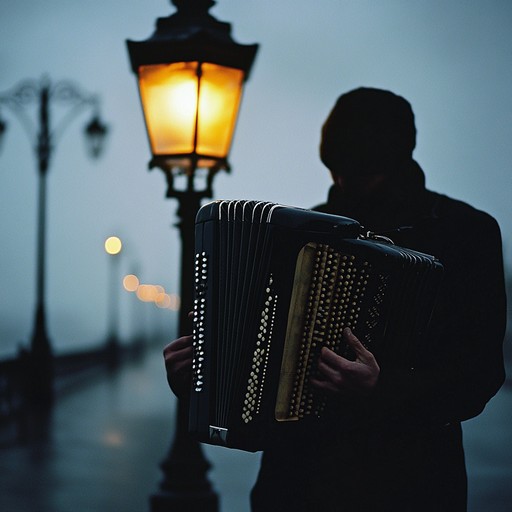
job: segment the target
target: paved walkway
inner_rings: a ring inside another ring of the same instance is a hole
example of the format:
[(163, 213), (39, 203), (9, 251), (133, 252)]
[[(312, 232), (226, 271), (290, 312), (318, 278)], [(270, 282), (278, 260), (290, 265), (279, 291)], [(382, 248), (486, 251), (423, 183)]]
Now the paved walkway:
[[(174, 426), (175, 399), (168, 389), (160, 350), (150, 351), (141, 363), (128, 363), (115, 375), (102, 374), (59, 397), (50, 418), (29, 424), (33, 441), (27, 444), (9, 443), (8, 433), (3, 432), (0, 448), (0, 512), (143, 512), (149, 510), (149, 495), (157, 491), (162, 476), (159, 465), (169, 449)], [(248, 493), (256, 475), (259, 459), (257, 455), (206, 447), (207, 457), (216, 466), (208, 474), (220, 496), (223, 511), (248, 511)]]
[[(173, 430), (175, 401), (167, 389), (160, 350), (149, 353), (140, 363), (127, 364), (114, 376), (103, 375), (60, 397), (45, 427), (32, 425), (36, 441), (26, 444), (4, 442), (0, 447), (0, 512), (148, 512), (148, 496), (157, 490), (161, 475), (158, 465), (169, 448)], [(465, 434), (470, 485), (470, 512), (512, 512), (512, 387), (504, 387), (479, 418), (466, 423)], [(213, 447), (205, 447), (205, 453), (214, 466), (209, 477), (221, 498), (221, 512), (245, 512), (249, 511), (248, 494), (257, 473), (259, 455)]]

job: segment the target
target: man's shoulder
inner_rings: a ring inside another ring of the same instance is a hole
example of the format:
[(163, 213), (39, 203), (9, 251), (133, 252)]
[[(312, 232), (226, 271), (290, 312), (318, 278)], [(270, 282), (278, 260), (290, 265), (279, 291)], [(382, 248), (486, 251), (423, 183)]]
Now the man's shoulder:
[(310, 208), (311, 210), (316, 211), (323, 213), (332, 213), (332, 208), (329, 207), (328, 203), (321, 203)]
[(432, 205), (432, 212), (434, 216), (447, 226), (464, 233), (470, 232), (474, 234), (499, 233), (499, 227), (497, 221), (488, 213), (475, 207), (464, 201), (450, 197), (446, 195), (428, 190), (426, 192)]
[(481, 222), (496, 222), (492, 216), (486, 212), (475, 207), (464, 201), (450, 197), (446, 195), (428, 190), (426, 192), (429, 197), (430, 201), (433, 206), (433, 212), (436, 217), (442, 218), (465, 219)]

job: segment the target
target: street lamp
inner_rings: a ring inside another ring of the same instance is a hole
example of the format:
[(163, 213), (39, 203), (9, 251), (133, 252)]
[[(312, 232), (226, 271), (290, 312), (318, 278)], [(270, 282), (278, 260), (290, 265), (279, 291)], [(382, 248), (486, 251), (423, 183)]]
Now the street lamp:
[(109, 324), (107, 339), (107, 351), (108, 363), (111, 368), (116, 368), (119, 358), (119, 338), (118, 334), (119, 320), (119, 299), (118, 295), (119, 283), (119, 262), (120, 256), (123, 246), (121, 239), (116, 236), (109, 236), (104, 243), (105, 252), (109, 255), (110, 263), (110, 287), (108, 297), (109, 312), (108, 316)]
[[(178, 225), (182, 241), (181, 276), (181, 306), (179, 316), (179, 335), (192, 332), (187, 313), (192, 310), (193, 292), (194, 222), (203, 198), (212, 197), (212, 182), (217, 171), (230, 169), (228, 158), (243, 90), (259, 45), (241, 45), (232, 40), (230, 24), (216, 20), (208, 11), (216, 3), (211, 0), (171, 0), (178, 10), (169, 17), (157, 19), (155, 33), (144, 42), (127, 41), (131, 65), (138, 79), (139, 92), (152, 154), (149, 168), (158, 167), (164, 172), (167, 180), (167, 197), (176, 197), (179, 202), (178, 214), (180, 221)], [(217, 510), (217, 498), (206, 478), (209, 465), (202, 454), (200, 445), (191, 439), (187, 432), (188, 416), (188, 404), (179, 399), (176, 435), (169, 454), (162, 464), (164, 475), (158, 494), (152, 495), (151, 504), (153, 512), (172, 510), (203, 511)], [(196, 188), (197, 170), (203, 171), (206, 176), (206, 184), (200, 189)], [(185, 177), (185, 187), (178, 190), (174, 183), (177, 176)]]
[[(39, 399), (50, 401), (53, 393), (53, 369), (51, 344), (47, 333), (45, 307), (45, 262), (46, 230), (46, 180), (52, 155), (60, 136), (74, 118), (86, 108), (92, 109), (93, 115), (91, 122), (86, 126), (86, 140), (90, 154), (95, 157), (100, 155), (107, 128), (99, 120), (99, 102), (97, 96), (86, 94), (71, 81), (62, 81), (52, 83), (48, 77), (44, 77), (40, 80), (25, 80), (7, 92), (0, 94), (0, 106), (11, 112), (21, 123), (28, 135), (37, 159), (39, 180), (38, 193), (38, 206), (36, 305), (33, 333), (30, 350), (33, 366), (31, 391), (36, 393)], [(60, 104), (67, 109), (65, 114), (55, 126), (51, 123), (51, 107), (55, 104)], [(7, 125), (0, 114), (0, 148), (5, 134)], [(33, 122), (29, 109), (33, 104), (37, 105), (37, 123)]]

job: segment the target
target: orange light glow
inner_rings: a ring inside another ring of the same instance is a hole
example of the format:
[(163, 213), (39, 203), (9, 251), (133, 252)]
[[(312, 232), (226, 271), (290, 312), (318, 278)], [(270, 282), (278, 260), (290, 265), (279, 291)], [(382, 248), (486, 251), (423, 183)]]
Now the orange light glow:
[[(228, 156), (241, 97), (244, 73), (240, 70), (209, 63), (184, 62), (180, 63), (141, 66), (139, 70), (140, 92), (153, 155), (170, 155), (189, 154), (195, 152), (199, 155), (205, 155), (222, 158)], [(197, 120), (197, 139), (195, 142), (196, 122)]]
[(144, 302), (153, 302), (158, 293), (158, 289), (154, 285), (148, 284), (143, 284), (138, 286), (136, 293), (137, 297)]
[(118, 447), (123, 445), (125, 441), (123, 434), (121, 432), (113, 431), (109, 431), (104, 433), (103, 437), (103, 441), (107, 446), (114, 447)]
[(230, 146), (240, 102), (243, 82), (243, 71), (206, 63), (202, 67), (201, 92), (199, 102), (198, 129), (198, 140), (197, 153), (220, 157), (227, 156)]
[(174, 294), (170, 294), (170, 303), (168, 307), (170, 309), (174, 311), (178, 311), (180, 307), (180, 298), (178, 295)]
[(138, 277), (132, 274), (127, 274), (123, 279), (123, 286), (126, 291), (132, 292), (136, 291), (139, 285), (139, 281)]
[(169, 294), (163, 293), (158, 293), (155, 299), (155, 303), (157, 307), (164, 309), (169, 308), (171, 301)]

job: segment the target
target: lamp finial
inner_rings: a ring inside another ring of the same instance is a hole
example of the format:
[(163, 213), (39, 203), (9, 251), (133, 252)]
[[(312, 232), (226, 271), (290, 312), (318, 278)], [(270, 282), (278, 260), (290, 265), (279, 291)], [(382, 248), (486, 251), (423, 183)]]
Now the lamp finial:
[(194, 12), (197, 14), (197, 10), (202, 10), (206, 13), (215, 4), (215, 0), (171, 0), (171, 3), (177, 7), (178, 11), (184, 12)]

